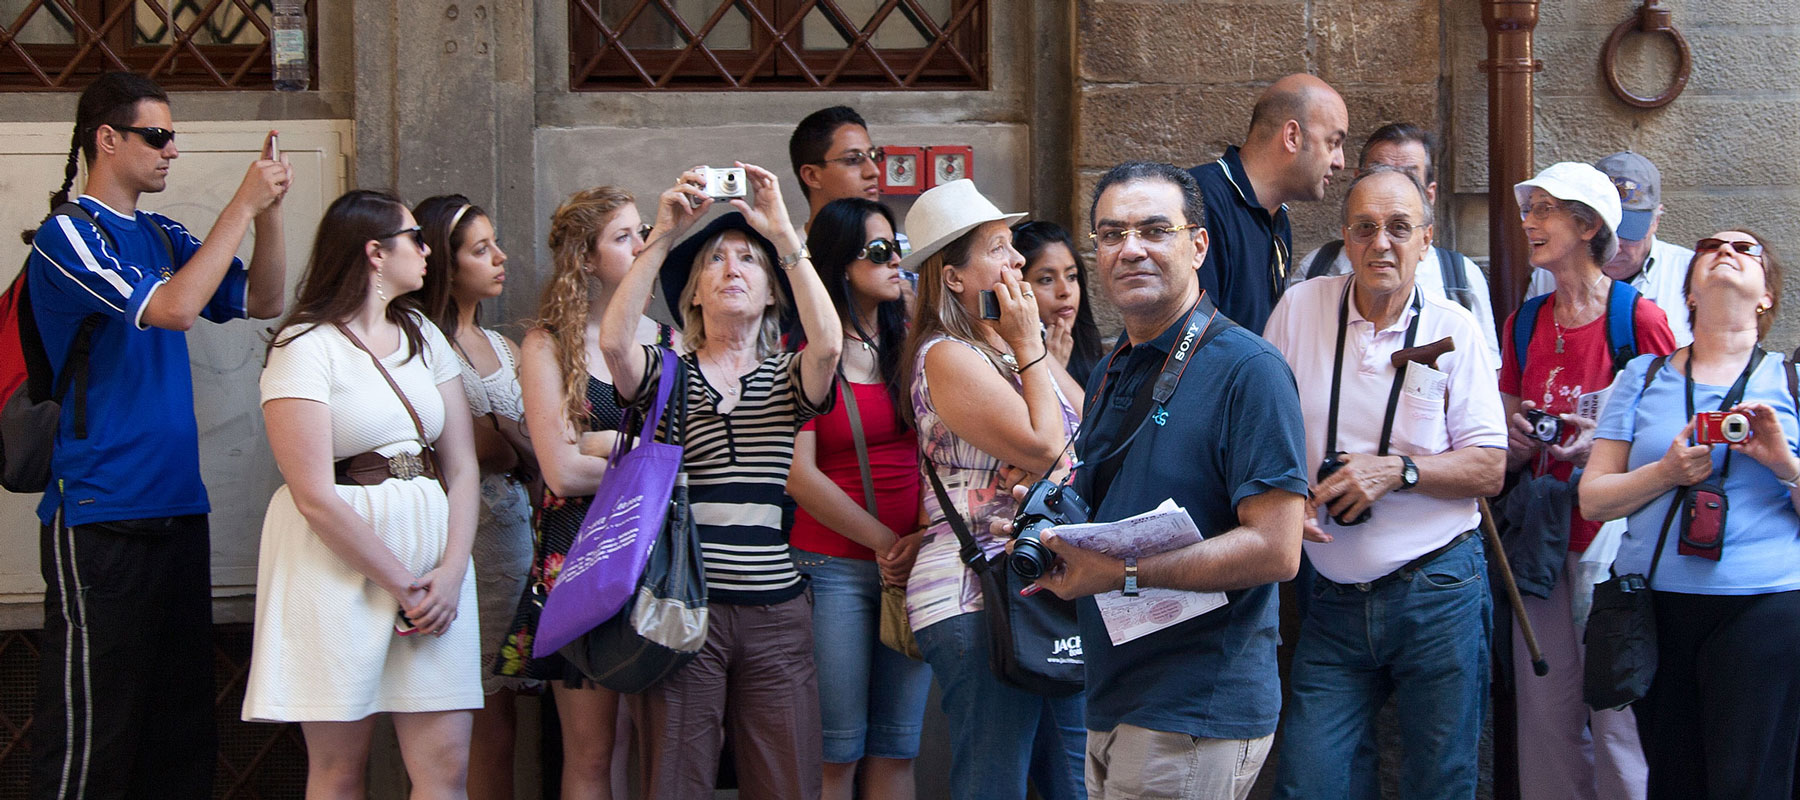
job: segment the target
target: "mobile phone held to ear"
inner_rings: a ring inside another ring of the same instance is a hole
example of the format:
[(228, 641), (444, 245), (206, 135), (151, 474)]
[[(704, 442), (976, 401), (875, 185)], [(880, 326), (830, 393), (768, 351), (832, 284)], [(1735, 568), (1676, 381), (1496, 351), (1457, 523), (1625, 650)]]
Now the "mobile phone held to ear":
[(988, 320), (999, 320), (1001, 315), (996, 292), (991, 290), (981, 290), (978, 292), (980, 305), (981, 318)]

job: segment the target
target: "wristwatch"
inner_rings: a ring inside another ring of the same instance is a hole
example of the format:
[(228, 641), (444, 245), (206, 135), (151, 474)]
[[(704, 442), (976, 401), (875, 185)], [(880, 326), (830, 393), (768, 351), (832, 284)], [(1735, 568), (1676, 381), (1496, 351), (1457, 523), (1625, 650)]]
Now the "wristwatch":
[(809, 259), (810, 255), (808, 247), (803, 244), (798, 250), (782, 257), (780, 261), (780, 267), (785, 270), (790, 270), (802, 260)]
[(1137, 560), (1133, 557), (1125, 557), (1124, 562), (1125, 573), (1124, 582), (1121, 592), (1124, 597), (1135, 597), (1139, 595)]
[(1400, 491), (1413, 489), (1419, 481), (1419, 473), (1415, 463), (1408, 455), (1398, 455), (1402, 462)]

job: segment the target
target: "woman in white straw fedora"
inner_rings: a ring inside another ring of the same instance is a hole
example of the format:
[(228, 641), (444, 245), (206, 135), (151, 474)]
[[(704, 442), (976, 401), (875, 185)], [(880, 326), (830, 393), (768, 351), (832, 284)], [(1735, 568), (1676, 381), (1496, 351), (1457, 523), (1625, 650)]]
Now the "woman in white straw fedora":
[[(935, 187), (919, 197), (906, 217), (905, 230), (916, 248), (901, 264), (919, 273), (917, 313), (907, 343), (909, 413), (918, 433), (926, 469), (934, 470), (980, 548), (991, 558), (1005, 547), (989, 533), (990, 520), (1012, 518), (1015, 508), (1010, 487), (1061, 468), (1063, 451), (1079, 419), (1080, 393), (1056, 359), (1048, 358), (1034, 295), (1022, 279), (1023, 258), (1013, 247), (1009, 224), (1026, 215), (1002, 213), (966, 179)], [(988, 800), (1023, 799), (1028, 778), (1046, 800), (1084, 798), (1084, 696), (1043, 697), (1002, 683), (989, 668), (986, 622), (978, 578), (959, 559), (960, 544), (933, 492), (924, 492), (930, 521), (907, 583), (907, 611), (922, 652), (941, 685), (943, 709), (952, 721), (952, 797)], [(980, 292), (993, 291), (999, 319), (983, 319)]]
[[(1675, 344), (1663, 311), (1626, 284), (1613, 282), (1600, 269), (1619, 248), (1615, 230), (1622, 217), (1618, 191), (1607, 176), (1586, 163), (1565, 162), (1552, 165), (1514, 187), (1533, 266), (1550, 271), (1558, 279), (1555, 292), (1530, 300), (1504, 324), (1499, 384), (1509, 421), (1508, 471), (1524, 471), (1508, 505), (1541, 504), (1545, 498), (1574, 494), (1574, 472), (1587, 463), (1595, 422), (1575, 413), (1580, 396), (1605, 390), (1631, 355), (1671, 353)], [(1572, 612), (1578, 563), (1601, 525), (1581, 518), (1579, 504), (1571, 501), (1567, 523), (1519, 526), (1508, 538), (1541, 537), (1563, 557), (1563, 567), (1547, 598), (1526, 596), (1521, 603), (1552, 670), (1545, 676), (1535, 675), (1521, 634), (1515, 627), (1513, 645), (1521, 800), (1637, 800), (1644, 797), (1646, 768), (1631, 710), (1590, 711), (1582, 699), (1582, 640)], [(1529, 415), (1534, 409), (1558, 416), (1552, 442), (1536, 439)]]

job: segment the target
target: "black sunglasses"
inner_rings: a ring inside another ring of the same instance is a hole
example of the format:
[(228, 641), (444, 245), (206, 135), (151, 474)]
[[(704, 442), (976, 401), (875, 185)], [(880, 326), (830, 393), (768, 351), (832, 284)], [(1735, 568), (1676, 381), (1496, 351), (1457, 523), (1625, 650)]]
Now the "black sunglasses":
[(418, 225), (413, 226), (375, 237), (376, 241), (381, 241), (405, 235), (410, 235), (416, 247), (423, 250), (424, 246), (422, 227)]
[(886, 264), (898, 254), (898, 246), (896, 242), (883, 238), (878, 238), (870, 242), (858, 252), (857, 259), (866, 259), (876, 264)]
[(153, 127), (116, 126), (116, 130), (135, 133), (142, 137), (146, 144), (155, 149), (161, 149), (167, 146), (175, 137), (175, 131), (163, 128)]

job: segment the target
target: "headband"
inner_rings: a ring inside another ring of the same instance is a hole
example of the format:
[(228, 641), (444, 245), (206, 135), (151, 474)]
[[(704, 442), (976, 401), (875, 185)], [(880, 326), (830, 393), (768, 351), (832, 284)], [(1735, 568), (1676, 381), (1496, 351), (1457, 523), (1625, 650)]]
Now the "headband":
[(448, 235), (452, 235), (463, 216), (472, 208), (472, 204), (464, 203), (453, 216), (446, 230)]

